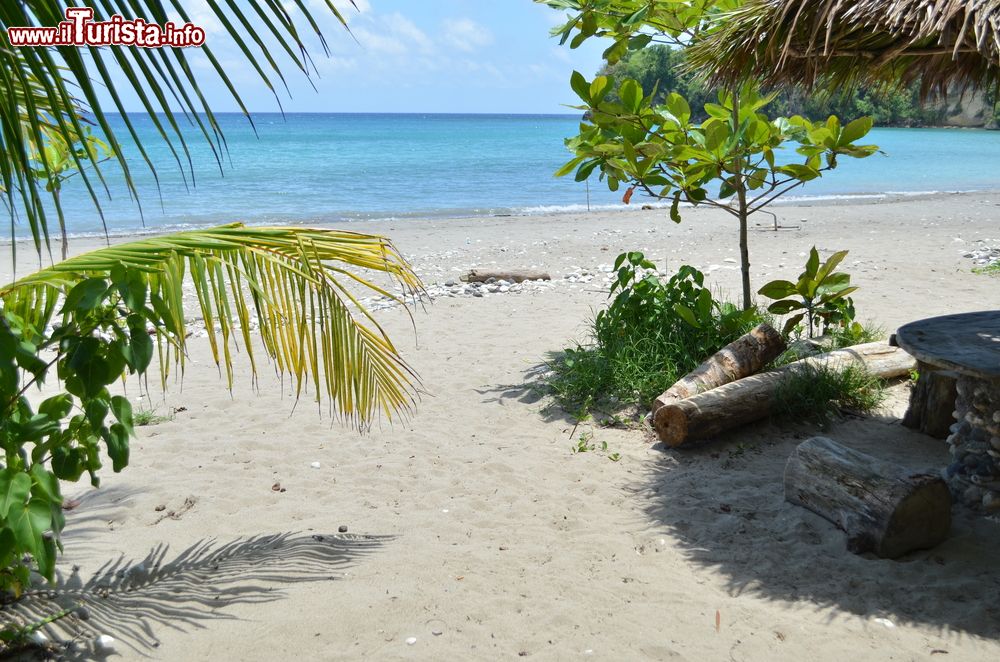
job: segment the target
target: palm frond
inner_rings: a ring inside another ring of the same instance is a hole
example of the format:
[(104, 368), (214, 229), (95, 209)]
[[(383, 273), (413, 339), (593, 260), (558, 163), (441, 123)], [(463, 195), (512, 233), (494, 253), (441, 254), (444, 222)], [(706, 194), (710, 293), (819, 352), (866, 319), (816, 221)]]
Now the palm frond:
[[(150, 304), (161, 324), (155, 324), (164, 386), (172, 365), (183, 370), (188, 326), (184, 304), (184, 281), (192, 283), (215, 362), (224, 368), (231, 387), (233, 378), (233, 349), (240, 338), (255, 377), (257, 373), (251, 329), (257, 323), (265, 353), (274, 360), (278, 373), (292, 377), (297, 398), (310, 383), (318, 401), (324, 393), (339, 417), (365, 427), (382, 411), (389, 417), (412, 409), (417, 378), (376, 320), (359, 301), (358, 288), (405, 303), (424, 288), (411, 267), (386, 237), (344, 231), (285, 227), (266, 228), (231, 225), (154, 237), (109, 247), (74, 257), (0, 288), (4, 308), (41, 330), (53, 322), (59, 300), (77, 283), (89, 277), (107, 277), (117, 265), (146, 274)], [(396, 294), (354, 270), (388, 275), (400, 289)]]
[(995, 85), (1000, 81), (1000, 0), (751, 0), (737, 10), (721, 17), (716, 31), (689, 49), (687, 60), (692, 67), (714, 82), (731, 83), (746, 80), (759, 80), (767, 84), (793, 83), (810, 87), (822, 82), (823, 86), (850, 88), (863, 84), (888, 86), (905, 85), (920, 79), (924, 96)]
[(330, 581), (390, 541), (389, 537), (361, 535), (311, 535), (284, 533), (239, 539), (220, 545), (215, 540), (202, 540), (169, 559), (169, 546), (160, 543), (143, 560), (121, 557), (108, 561), (87, 582), (77, 575), (60, 576), (53, 587), (28, 593), (5, 609), (9, 624), (30, 625), (69, 611), (69, 615), (43, 628), (56, 641), (91, 640), (99, 634), (109, 634), (143, 656), (159, 644), (158, 629), (192, 630), (204, 628), (210, 621), (236, 618), (224, 610), (231, 605), (268, 603), (283, 598), (282, 586), (306, 582)]
[[(185, 162), (193, 175), (184, 124), (193, 124), (211, 147), (221, 168), (224, 136), (201, 89), (201, 81), (183, 48), (143, 48), (111, 46), (98, 49), (63, 46), (51, 48), (11, 47), (5, 28), (23, 26), (53, 27), (63, 20), (66, 6), (92, 6), (96, 22), (117, 14), (163, 24), (169, 20), (168, 12), (177, 12), (185, 22), (189, 19), (180, 0), (19, 0), (0, 2), (0, 193), (11, 216), (11, 234), (20, 215), (28, 224), (39, 255), (48, 248), (51, 218), (46, 206), (45, 178), (31, 177), (31, 145), (42, 141), (42, 126), (61, 133), (67, 142), (84, 133), (84, 125), (91, 122), (120, 165), (128, 191), (138, 200), (130, 163), (123, 156), (120, 139), (109, 120), (109, 110), (121, 113), (124, 131), (133, 140), (145, 165), (156, 175), (156, 170), (115, 88), (114, 69), (121, 71), (183, 172)], [(214, 0), (206, 4), (267, 87), (275, 91), (274, 80), (284, 81), (280, 68), (267, 50), (277, 44), (301, 73), (310, 76), (310, 62), (305, 42), (308, 35), (315, 34), (326, 51), (326, 45), (314, 14), (304, 2), (295, 0), (293, 13), (279, 0), (266, 0), (250, 3), (259, 21), (251, 24), (239, 2)], [(98, 211), (104, 182), (98, 159), (83, 157), (76, 163), (87, 191)], [(208, 43), (201, 48), (216, 75), (248, 119), (249, 111)], [(330, 0), (323, 7), (346, 27), (345, 19)], [(106, 90), (112, 100), (110, 109), (102, 105), (99, 88)]]

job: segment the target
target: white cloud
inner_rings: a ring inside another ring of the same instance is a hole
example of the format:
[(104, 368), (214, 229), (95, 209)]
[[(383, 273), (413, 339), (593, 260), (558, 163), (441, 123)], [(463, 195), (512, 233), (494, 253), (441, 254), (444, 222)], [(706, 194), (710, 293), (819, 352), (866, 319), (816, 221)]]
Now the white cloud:
[(482, 47), (490, 45), (494, 42), (494, 36), (486, 27), (468, 18), (446, 19), (443, 25), (443, 35), (446, 42), (459, 50), (466, 52), (473, 52)]
[(430, 38), (411, 21), (398, 12), (383, 16), (375, 17), (370, 29), (365, 26), (352, 27), (354, 35), (365, 50), (374, 53), (389, 55), (404, 55), (416, 51), (429, 54), (433, 49), (433, 44)]

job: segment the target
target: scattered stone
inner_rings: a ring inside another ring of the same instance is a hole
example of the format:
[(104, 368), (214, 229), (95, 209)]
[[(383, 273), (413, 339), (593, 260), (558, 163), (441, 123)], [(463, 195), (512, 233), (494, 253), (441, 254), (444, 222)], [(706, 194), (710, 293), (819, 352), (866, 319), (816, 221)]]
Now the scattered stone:
[(113, 637), (106, 635), (100, 635), (94, 639), (94, 646), (97, 653), (104, 655), (108, 655), (115, 652), (115, 646), (116, 642)]
[(964, 492), (963, 496), (967, 502), (974, 503), (982, 500), (984, 493), (983, 489), (977, 486), (973, 485)]
[(415, 637), (410, 637), (405, 640), (407, 645), (413, 645), (417, 643), (417, 638)]
[(1000, 494), (992, 491), (987, 491), (982, 498), (982, 506), (985, 511), (989, 513), (1000, 511)]
[(161, 505), (158, 505), (153, 509), (157, 512), (161, 512), (165, 510), (166, 508), (167, 507), (163, 504), (159, 504)]
[(321, 466), (320, 462), (312, 462), (309, 466), (313, 469), (319, 469), (322, 467)]
[(348, 526), (344, 525), (340, 525), (342, 526), (339, 526), (338, 531), (340, 533), (347, 533), (348, 531)]

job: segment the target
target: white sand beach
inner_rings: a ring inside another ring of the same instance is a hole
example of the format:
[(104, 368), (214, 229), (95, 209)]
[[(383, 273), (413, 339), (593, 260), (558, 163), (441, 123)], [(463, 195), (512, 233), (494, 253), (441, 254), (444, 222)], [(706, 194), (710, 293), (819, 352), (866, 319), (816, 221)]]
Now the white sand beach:
[[(128, 569), (164, 544), (163, 567), (207, 540), (220, 547), (254, 536), (294, 533), (313, 543), (232, 548), (228, 559), (187, 557), (158, 580), (108, 599), (78, 626), (116, 638), (114, 659), (207, 660), (351, 659), (490, 660), (496, 659), (697, 660), (1000, 660), (1000, 523), (956, 505), (951, 535), (941, 546), (894, 561), (851, 555), (833, 524), (783, 500), (781, 472), (795, 445), (820, 431), (813, 425), (754, 424), (692, 450), (668, 451), (643, 429), (612, 429), (576, 423), (533, 389), (549, 353), (586, 339), (586, 322), (607, 299), (604, 266), (624, 250), (639, 250), (671, 270), (686, 262), (707, 271), (711, 283), (735, 298), (739, 280), (736, 223), (720, 212), (690, 209), (678, 226), (662, 210), (628, 212), (353, 224), (348, 228), (388, 234), (411, 260), (428, 287), (454, 280), (473, 267), (539, 268), (552, 274), (552, 285), (484, 296), (443, 296), (414, 311), (414, 322), (398, 307), (377, 313), (427, 390), (412, 418), (361, 434), (321, 415), (307, 396), (298, 403), (266, 367), (255, 393), (244, 362), (231, 394), (211, 361), (206, 341), (195, 340), (183, 384), (173, 384), (164, 396), (151, 384), (152, 407), (174, 419), (139, 430), (128, 469), (117, 475), (105, 470), (100, 491), (81, 483), (64, 490), (82, 503), (68, 514), (60, 576), (84, 583), (121, 558)], [(940, 314), (1000, 307), (1000, 279), (974, 273), (966, 253), (980, 245), (1000, 246), (1000, 193), (969, 193), (775, 208), (785, 230), (767, 230), (771, 218), (759, 215), (750, 242), (754, 284), (798, 275), (809, 249), (851, 251), (842, 268), (853, 276), (859, 318), (876, 322), (890, 332), (904, 322)], [(908, 388), (899, 384), (881, 416), (845, 419), (821, 433), (847, 445), (918, 470), (947, 465), (947, 444), (899, 426)], [(609, 450), (575, 454), (569, 449), (584, 432)], [(0, 248), (4, 283), (10, 278), (10, 245)], [(81, 239), (71, 246), (78, 253), (101, 242)]]

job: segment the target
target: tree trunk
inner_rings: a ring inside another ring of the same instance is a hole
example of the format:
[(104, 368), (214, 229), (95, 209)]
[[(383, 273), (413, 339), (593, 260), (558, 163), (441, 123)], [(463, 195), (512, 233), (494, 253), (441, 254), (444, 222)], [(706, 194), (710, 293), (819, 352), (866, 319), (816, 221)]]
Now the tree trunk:
[(783, 380), (810, 368), (824, 368), (832, 370), (841, 370), (850, 365), (862, 367), (874, 376), (885, 379), (907, 375), (916, 365), (916, 361), (903, 350), (878, 342), (843, 349), (797, 361), (774, 371), (751, 376), (661, 407), (654, 413), (653, 422), (660, 439), (672, 447), (709, 438), (732, 428), (761, 419), (769, 415), (774, 405), (775, 394)]
[(661, 407), (751, 375), (757, 373), (784, 351), (787, 345), (781, 334), (767, 324), (761, 324), (743, 336), (726, 346), (703, 363), (697, 368), (676, 382), (655, 400), (652, 407), (654, 413)]
[(503, 280), (511, 282), (518, 283), (528, 280), (551, 280), (551, 276), (547, 273), (538, 271), (520, 270), (480, 269), (473, 269), (462, 279), (468, 282), (485, 282), (492, 278), (496, 280)]
[[(748, 214), (747, 193), (745, 181), (743, 174), (743, 158), (739, 151), (741, 147), (737, 146), (737, 156), (733, 175), (738, 204), (738, 218), (740, 226), (740, 245), (743, 310), (748, 310), (753, 306), (750, 279), (750, 269), (748, 239)], [(732, 117), (733, 125), (733, 134), (738, 136), (740, 129), (740, 106), (739, 89), (732, 89), (733, 105)]]
[(842, 446), (827, 438), (815, 437), (799, 445), (788, 461), (784, 475), (785, 498), (791, 503), (802, 506), (829, 520), (848, 534), (847, 547), (853, 553), (871, 552), (882, 558), (896, 558), (912, 551), (934, 547), (948, 536), (951, 518), (951, 498), (946, 483), (938, 476), (916, 473)]
[(958, 373), (946, 370), (940, 370), (922, 362), (918, 362), (919, 377), (911, 392), (909, 406), (902, 420), (903, 426), (920, 431), (935, 438), (944, 439), (950, 434), (950, 426), (955, 423), (954, 412), (956, 408), (957, 391), (956, 386)]

